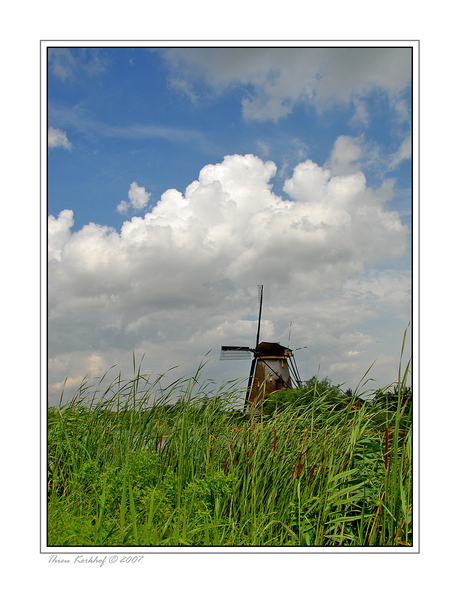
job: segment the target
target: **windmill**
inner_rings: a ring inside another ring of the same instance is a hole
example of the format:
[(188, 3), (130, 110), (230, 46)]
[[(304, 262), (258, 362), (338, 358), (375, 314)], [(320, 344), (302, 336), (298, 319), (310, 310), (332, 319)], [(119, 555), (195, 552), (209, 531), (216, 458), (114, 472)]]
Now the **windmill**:
[(255, 348), (243, 346), (222, 346), (220, 360), (237, 360), (252, 359), (245, 403), (245, 411), (249, 408), (256, 414), (260, 414), (262, 403), (265, 395), (284, 388), (292, 388), (293, 380), (298, 387), (302, 385), (292, 350), (277, 343), (269, 342), (259, 342), (262, 311), (263, 291), (263, 285), (258, 285), (258, 297), (259, 313)]

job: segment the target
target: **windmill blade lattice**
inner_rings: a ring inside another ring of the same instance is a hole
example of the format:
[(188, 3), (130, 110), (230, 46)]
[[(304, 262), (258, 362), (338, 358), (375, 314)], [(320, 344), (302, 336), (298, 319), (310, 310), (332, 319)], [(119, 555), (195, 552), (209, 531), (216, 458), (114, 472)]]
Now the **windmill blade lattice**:
[(246, 360), (252, 358), (252, 349), (249, 347), (227, 346), (222, 346), (221, 349), (220, 360)]

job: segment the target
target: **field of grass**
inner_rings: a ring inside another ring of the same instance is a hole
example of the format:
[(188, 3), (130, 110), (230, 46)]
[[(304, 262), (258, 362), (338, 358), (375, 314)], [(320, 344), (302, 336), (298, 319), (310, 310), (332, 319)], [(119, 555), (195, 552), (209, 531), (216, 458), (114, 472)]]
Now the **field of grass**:
[[(407, 368), (393, 388), (380, 391), (372, 402), (313, 379), (305, 387), (266, 400), (264, 413), (259, 417), (235, 410), (235, 401), (242, 396), (234, 383), (218, 388), (199, 383), (200, 373), (166, 388), (137, 372), (133, 380), (123, 381), (120, 377), (101, 393), (85, 384), (69, 404), (48, 408), (48, 546), (251, 546), (332, 547), (337, 546), (406, 547), (412, 544), (412, 397), (406, 386)], [(174, 397), (178, 402), (174, 406), (166, 404)]]

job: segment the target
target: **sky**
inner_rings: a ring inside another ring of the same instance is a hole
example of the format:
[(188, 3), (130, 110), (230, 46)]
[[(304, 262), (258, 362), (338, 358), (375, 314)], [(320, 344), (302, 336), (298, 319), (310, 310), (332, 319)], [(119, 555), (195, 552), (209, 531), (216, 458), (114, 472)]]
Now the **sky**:
[[(249, 361), (219, 361), (221, 345), (256, 346), (257, 285), (264, 284), (261, 339), (300, 349), (295, 359), (303, 380), (315, 375), (354, 390), (372, 363), (367, 388), (378, 388), (397, 380), (403, 334), (411, 321), (412, 131), (412, 54), (410, 44), (394, 47), (371, 44), (367, 47), (138, 47), (48, 47), (48, 137), (47, 186), (48, 223), (48, 385), (50, 405), (58, 402), (66, 379), (65, 395), (72, 397), (85, 376), (96, 379), (115, 365), (111, 375), (133, 376), (133, 352), (145, 373), (170, 377), (191, 376), (204, 358), (203, 376), (220, 383), (249, 375)], [(406, 341), (405, 362), (410, 355), (410, 333)]]

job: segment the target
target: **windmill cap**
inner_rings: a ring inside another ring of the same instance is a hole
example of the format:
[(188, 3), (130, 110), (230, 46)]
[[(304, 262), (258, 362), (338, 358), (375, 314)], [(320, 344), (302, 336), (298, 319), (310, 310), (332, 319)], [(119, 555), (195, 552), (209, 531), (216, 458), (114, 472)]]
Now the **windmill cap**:
[(292, 350), (279, 344), (280, 343), (260, 342), (255, 349), (257, 356), (262, 357), (288, 357), (292, 356)]

